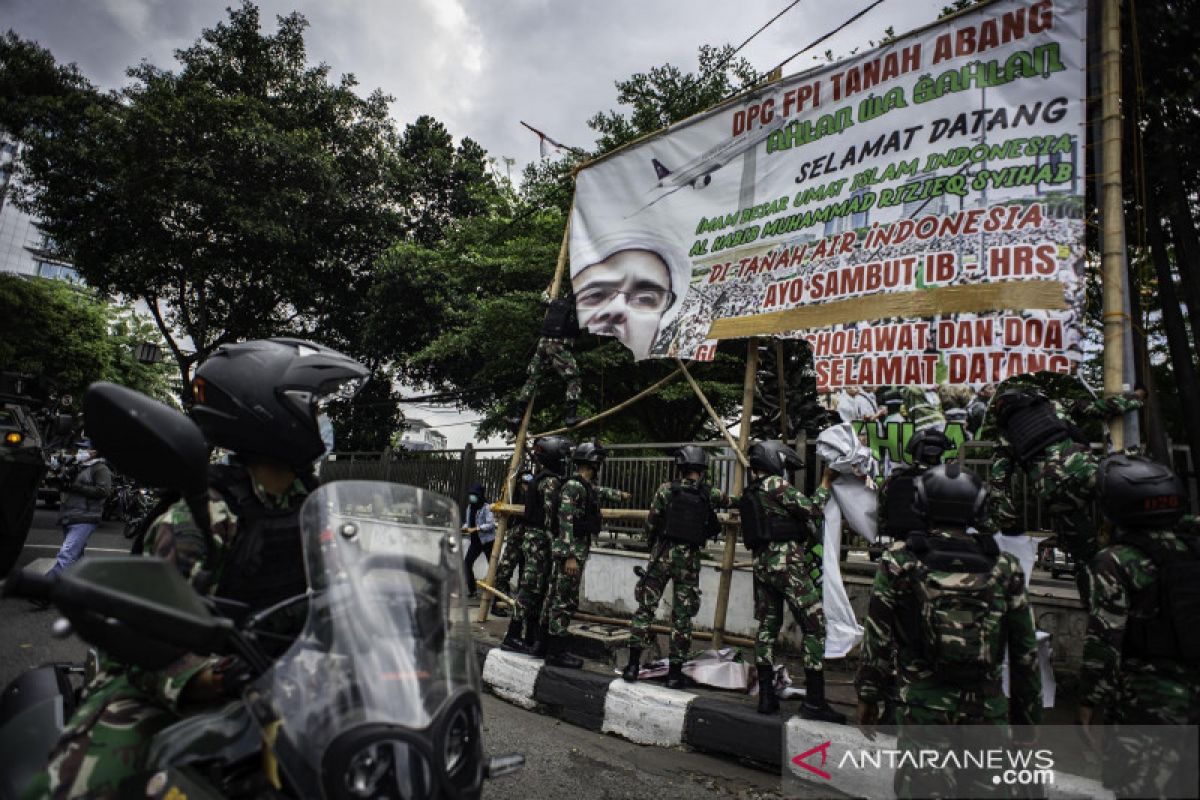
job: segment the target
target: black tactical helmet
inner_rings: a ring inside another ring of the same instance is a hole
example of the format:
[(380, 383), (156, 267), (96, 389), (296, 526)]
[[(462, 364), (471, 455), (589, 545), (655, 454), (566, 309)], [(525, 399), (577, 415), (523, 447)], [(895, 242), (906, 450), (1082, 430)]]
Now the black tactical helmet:
[(930, 523), (941, 523), (956, 526), (967, 526), (979, 522), (983, 517), (988, 494), (986, 486), (979, 477), (963, 469), (957, 461), (949, 464), (932, 467), (915, 480), (916, 496), (913, 508)]
[(582, 442), (575, 449), (571, 460), (576, 464), (588, 464), (594, 466), (597, 470), (601, 467), (608, 454), (606, 450), (599, 443), (593, 442)]
[(1172, 527), (1185, 512), (1186, 497), (1182, 481), (1166, 466), (1143, 457), (1117, 454), (1103, 459), (1097, 475), (1097, 492), (1102, 513), (1118, 527), (1128, 528)]
[(259, 456), (282, 462), (298, 470), (307, 470), (325, 450), (318, 425), (319, 400), (332, 394), (351, 396), (368, 374), (367, 368), (344, 354), (312, 342), (287, 337), (221, 345), (197, 369), (192, 385), (195, 403), (190, 412), (211, 445), (225, 448), (243, 456)]
[(565, 470), (573, 445), (569, 440), (561, 436), (547, 436), (538, 438), (533, 442), (532, 453), (533, 460), (551, 472), (561, 475)]
[(914, 463), (932, 466), (940, 464), (945, 451), (951, 449), (953, 444), (943, 432), (934, 428), (925, 428), (915, 433), (910, 439), (906, 447), (906, 451)]
[(1042, 397), (1041, 393), (1035, 388), (1019, 384), (1011, 384), (1005, 390), (994, 397), (991, 403), (998, 427), (1006, 428), (1013, 414), (1027, 407)]
[(695, 445), (687, 445), (676, 450), (674, 454), (675, 465), (681, 472), (706, 472), (708, 467), (708, 453), (702, 448)]
[(793, 449), (779, 440), (769, 440), (752, 443), (748, 453), (748, 461), (752, 470), (780, 476), (784, 476), (786, 468), (797, 469), (804, 466), (802, 459)]

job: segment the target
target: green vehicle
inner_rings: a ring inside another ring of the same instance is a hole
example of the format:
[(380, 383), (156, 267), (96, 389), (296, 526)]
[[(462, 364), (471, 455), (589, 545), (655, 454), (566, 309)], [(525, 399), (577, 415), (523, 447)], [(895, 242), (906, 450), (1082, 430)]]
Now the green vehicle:
[(40, 403), (28, 394), (30, 383), (29, 377), (10, 373), (0, 373), (0, 496), (0, 574), (6, 574), (16, 562), (23, 548), (31, 525), (39, 487), (48, 468), (43, 438), (36, 423), (33, 410)]

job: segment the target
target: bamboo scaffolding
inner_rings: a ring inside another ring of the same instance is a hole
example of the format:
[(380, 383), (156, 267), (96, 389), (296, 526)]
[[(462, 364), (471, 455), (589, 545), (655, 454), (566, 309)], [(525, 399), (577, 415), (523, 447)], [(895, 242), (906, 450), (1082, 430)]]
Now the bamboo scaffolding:
[[(535, 396), (527, 402), (516, 436), (513, 453), (509, 463), (505, 481), (499, 501), (505, 502), (515, 495), (515, 481), (524, 451), (528, 428), (532, 415)], [(500, 557), (506, 536), (508, 516), (502, 516), (497, 520), (496, 533), (489, 556), (486, 580), (489, 585), (494, 583)], [(556, 297), (567, 260), (570, 231), (570, 219), (568, 216), (550, 290), (550, 297)], [(477, 620), (482, 623), (487, 621), (492, 603), (492, 594), (486, 594), (481, 600)]]
[[(743, 391), (742, 413), (736, 450), (739, 460), (734, 472), (734, 493), (740, 495), (743, 489), (749, 464), (744, 453), (749, 442), (750, 427), (753, 410), (754, 390), (758, 364), (758, 347), (756, 339), (752, 338), (748, 342), (748, 346)], [(725, 640), (724, 633), (737, 540), (732, 531), (727, 531), (714, 618), (713, 637), (714, 647), (720, 650)], [(723, 432), (728, 436), (728, 431), (722, 427)], [(693, 389), (700, 390), (693, 384)]]
[(656, 392), (675, 379), (682, 373), (682, 369), (677, 369), (651, 386), (626, 400), (618, 405), (597, 414), (574, 425), (532, 435), (533, 439), (574, 431), (593, 424), (626, 408), (643, 398)]
[[(677, 358), (680, 369), (705, 409), (716, 424), (724, 437), (737, 456), (740, 463), (743, 467), (749, 466), (743, 451), (745, 449), (739, 445), (738, 441), (734, 439), (721, 419), (711, 405), (698, 384), (690, 374), (683, 362)], [(754, 350), (755, 371), (757, 368), (757, 350)], [(751, 384), (750, 390), (752, 397), (753, 385)]]
[[(1101, 196), (1102, 252), (1101, 259), (1104, 351), (1103, 356), (1103, 390), (1106, 395), (1120, 394), (1124, 388), (1124, 345), (1128, 316), (1126, 312), (1126, 279), (1121, 165), (1122, 127), (1120, 104), (1121, 78), (1120, 0), (1103, 0), (1101, 11), (1101, 60), (1102, 169)], [(1125, 446), (1124, 418), (1116, 417), (1109, 422), (1113, 450), (1120, 451)]]

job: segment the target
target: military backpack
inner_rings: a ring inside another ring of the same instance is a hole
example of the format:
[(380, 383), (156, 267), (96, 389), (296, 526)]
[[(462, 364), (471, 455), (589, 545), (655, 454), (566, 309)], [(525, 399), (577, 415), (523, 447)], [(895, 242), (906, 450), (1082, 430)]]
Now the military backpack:
[(917, 651), (916, 655), (928, 663), (939, 681), (962, 687), (980, 684), (992, 673), (1003, 657), (1002, 646), (998, 651), (985, 623), (992, 610), (997, 578), (995, 568), (999, 554), (998, 547), (990, 537), (973, 537), (969, 540), (934, 537), (916, 532), (907, 539), (907, 546), (921, 564), (915, 587), (916, 601), (909, 638)]
[(1152, 617), (1132, 617), (1128, 620), (1122, 647), (1123, 655), (1146, 660), (1169, 660), (1200, 667), (1200, 638), (1193, 627), (1200, 618), (1200, 542), (1193, 536), (1178, 536), (1187, 548), (1186, 553), (1167, 547), (1143, 533), (1123, 530), (1118, 541), (1136, 548), (1146, 554), (1154, 563), (1157, 571), (1156, 590), (1150, 600)]

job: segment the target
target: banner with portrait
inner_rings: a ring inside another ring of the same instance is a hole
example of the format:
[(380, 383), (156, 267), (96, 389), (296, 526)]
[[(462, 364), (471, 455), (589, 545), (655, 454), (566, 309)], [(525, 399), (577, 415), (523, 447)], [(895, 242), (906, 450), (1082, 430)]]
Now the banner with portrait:
[(852, 386), (998, 383), (1009, 376), (1043, 370), (1072, 374), (1078, 366), (1084, 295), (1085, 0), (1040, 0), (1036, 2), (996, 2), (901, 37), (856, 57), (771, 83), (591, 163), (577, 177), (570, 246), (571, 281), (581, 325), (596, 334), (617, 336), (638, 358), (712, 359), (717, 340), (755, 336), (803, 338), (812, 345), (820, 392)]

